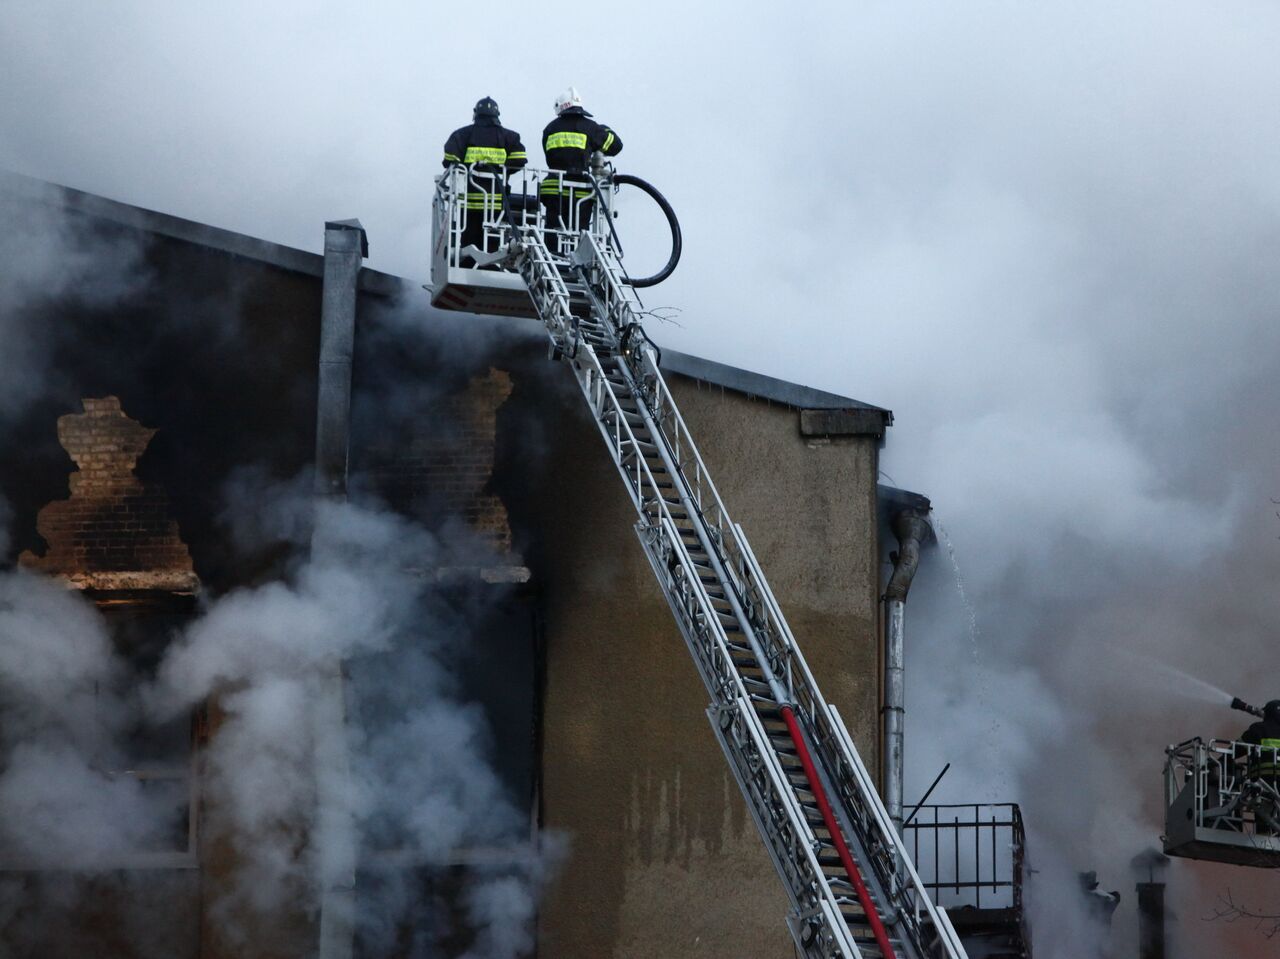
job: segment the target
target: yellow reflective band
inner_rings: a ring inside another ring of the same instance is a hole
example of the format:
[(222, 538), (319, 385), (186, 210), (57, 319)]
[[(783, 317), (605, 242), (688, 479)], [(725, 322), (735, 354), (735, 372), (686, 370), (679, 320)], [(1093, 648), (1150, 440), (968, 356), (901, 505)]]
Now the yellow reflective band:
[(502, 164), (507, 159), (507, 151), (501, 148), (468, 146), (464, 160), (466, 164), (485, 163)]
[(585, 149), (587, 145), (587, 134), (566, 131), (554, 133), (546, 138), (544, 149), (548, 150), (557, 149)]
[(568, 187), (558, 189), (553, 185), (543, 184), (540, 188), (539, 192), (544, 195), (570, 197), (577, 199), (593, 196), (593, 191), (588, 189), (575, 189)]
[(602, 149), (603, 150), (607, 151), (614, 141), (615, 137), (612, 131), (610, 131), (603, 144)]
[(1280, 739), (1273, 739), (1265, 738), (1261, 740), (1261, 745), (1263, 748), (1280, 749)]
[(444, 159), (448, 161), (461, 162), (461, 158), (454, 154), (445, 152)]
[(517, 151), (515, 152), (510, 152), (508, 155), (508, 159), (527, 159), (527, 153), (523, 151)]

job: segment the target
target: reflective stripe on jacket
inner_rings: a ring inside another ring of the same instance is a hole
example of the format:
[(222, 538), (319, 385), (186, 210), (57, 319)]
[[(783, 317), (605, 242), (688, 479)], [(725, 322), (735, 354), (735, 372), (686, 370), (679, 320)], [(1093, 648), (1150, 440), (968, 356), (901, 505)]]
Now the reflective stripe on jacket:
[(1261, 757), (1252, 757), (1250, 761), (1249, 775), (1260, 775), (1273, 776), (1280, 772), (1280, 754), (1271, 750), (1280, 750), (1280, 723), (1265, 716), (1263, 720), (1253, 723), (1240, 737), (1241, 741), (1263, 748)]
[(1262, 738), (1260, 743), (1262, 754), (1258, 762), (1255, 774), (1260, 775), (1275, 776), (1280, 769), (1280, 738)]
[(571, 108), (560, 115), (545, 127), (543, 135), (543, 146), (549, 168), (553, 170), (570, 171), (585, 171), (590, 153), (598, 151), (608, 156), (615, 156), (622, 150), (622, 142), (615, 133), (606, 126), (596, 122), (580, 108)]
[(505, 129), (496, 119), (481, 117), (472, 124), (454, 131), (445, 143), (442, 162), (445, 167), (459, 163), (478, 166), (482, 172), (495, 172), (500, 168), (516, 169), (525, 165), (527, 161), (527, 152), (516, 131)]
[(595, 195), (595, 190), (589, 183), (584, 183), (579, 180), (563, 177), (553, 172), (542, 180), (539, 186), (539, 194), (544, 197), (553, 196), (561, 196), (577, 200)]

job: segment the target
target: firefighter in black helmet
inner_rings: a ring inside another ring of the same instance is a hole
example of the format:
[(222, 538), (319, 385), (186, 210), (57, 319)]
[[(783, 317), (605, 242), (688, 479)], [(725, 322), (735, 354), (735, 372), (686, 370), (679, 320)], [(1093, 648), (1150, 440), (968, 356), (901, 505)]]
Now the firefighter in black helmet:
[(612, 130), (596, 121), (583, 108), (576, 88), (570, 87), (555, 102), (556, 117), (543, 131), (543, 146), (549, 170), (562, 172), (560, 176), (550, 176), (540, 185), (540, 194), (547, 213), (548, 226), (554, 229), (581, 231), (590, 225), (595, 193), (585, 175), (593, 152), (615, 157), (621, 150), (622, 142)]
[(484, 223), (486, 210), (491, 221), (500, 217), (503, 169), (517, 169), (527, 164), (527, 153), (518, 133), (501, 126), (498, 103), (489, 97), (483, 97), (474, 107), (472, 124), (454, 131), (444, 145), (443, 164), (446, 168), (457, 164), (465, 164), (470, 171), (464, 200), (465, 222), (461, 238), (461, 246), (473, 245), (484, 250)]
[(1241, 741), (1263, 747), (1261, 762), (1254, 773), (1274, 777), (1280, 774), (1280, 754), (1273, 750), (1280, 750), (1280, 700), (1272, 700), (1264, 705), (1262, 719), (1250, 725), (1240, 737)]
[(1280, 811), (1274, 799), (1276, 790), (1280, 788), (1280, 700), (1271, 700), (1263, 707), (1261, 720), (1250, 725), (1240, 737), (1241, 741), (1261, 747), (1257, 755), (1251, 758), (1246, 771), (1248, 776), (1261, 780), (1263, 784), (1255, 787), (1258, 793), (1254, 807), (1255, 827), (1259, 835), (1274, 835), (1280, 832)]

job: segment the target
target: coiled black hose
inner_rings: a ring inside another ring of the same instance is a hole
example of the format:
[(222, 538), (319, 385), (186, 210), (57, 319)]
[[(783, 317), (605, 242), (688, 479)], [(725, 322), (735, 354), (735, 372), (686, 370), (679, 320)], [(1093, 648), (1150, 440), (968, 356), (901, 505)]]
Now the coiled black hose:
[(665, 266), (652, 276), (637, 278), (633, 277), (629, 278), (631, 285), (636, 288), (644, 288), (654, 286), (669, 277), (678, 264), (682, 251), (682, 236), (678, 220), (670, 203), (653, 185), (638, 177), (627, 174), (617, 174), (612, 177), (613, 185), (632, 185), (649, 195), (659, 206), (667, 220), (671, 232), (672, 242), (671, 254)]

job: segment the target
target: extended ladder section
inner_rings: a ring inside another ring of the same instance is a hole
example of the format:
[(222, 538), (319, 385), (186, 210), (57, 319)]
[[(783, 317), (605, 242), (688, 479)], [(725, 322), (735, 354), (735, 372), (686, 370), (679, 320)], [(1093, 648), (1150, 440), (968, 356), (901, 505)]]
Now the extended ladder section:
[(731, 520), (658, 367), (657, 353), (639, 326), (640, 306), (613, 251), (594, 234), (584, 231), (568, 261), (550, 253), (536, 224), (521, 224), (511, 250), (538, 315), (550, 335), (552, 354), (571, 368), (638, 513), (637, 533), (711, 698), (707, 714), (792, 903), (787, 923), (804, 957), (960, 959), (966, 954), (944, 911), (933, 905), (907, 856), (837, 710), (824, 701), (741, 528)]

